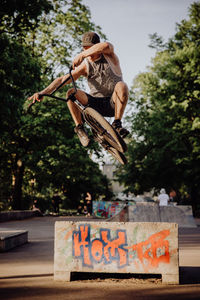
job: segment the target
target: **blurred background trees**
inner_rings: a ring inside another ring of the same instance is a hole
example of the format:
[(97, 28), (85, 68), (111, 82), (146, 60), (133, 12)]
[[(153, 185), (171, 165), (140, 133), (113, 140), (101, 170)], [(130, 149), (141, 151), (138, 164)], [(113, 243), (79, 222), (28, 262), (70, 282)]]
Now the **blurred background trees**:
[[(80, 39), (83, 32), (90, 30), (96, 30), (103, 37), (100, 28), (90, 21), (90, 11), (79, 0), (73, 1), (49, 1), (45, 0), (29, 1), (15, 0), (11, 5), (10, 1), (1, 0), (0, 46), (0, 77), (1, 81), (0, 94), (0, 116), (1, 120), (0, 127), (0, 195), (1, 209), (30, 209), (35, 199), (43, 211), (50, 206), (52, 197), (55, 191), (60, 195), (63, 207), (76, 208), (81, 196), (88, 191), (95, 196), (109, 193), (108, 182), (99, 169), (98, 165), (91, 160), (89, 156), (94, 146), (87, 150), (82, 147), (74, 133), (74, 125), (65, 103), (60, 103), (46, 99), (42, 103), (33, 107), (31, 114), (25, 114), (23, 108), (24, 103), (27, 97), (47, 86), (56, 76), (67, 73), (75, 52), (80, 51)], [(66, 88), (62, 90), (62, 96), (65, 96)]]
[(150, 191), (154, 186), (157, 190), (164, 186), (169, 192), (172, 187), (181, 194), (181, 200), (185, 198), (192, 200), (188, 204), (192, 203), (195, 210), (199, 204), (200, 194), (199, 186), (200, 178), (200, 69), (200, 3), (198, 2), (191, 5), (188, 20), (183, 20), (177, 27), (176, 33), (168, 42), (164, 43), (163, 39), (156, 34), (151, 35), (151, 42), (150, 46), (155, 48), (157, 51), (148, 72), (142, 73), (135, 78), (132, 89), (132, 103), (134, 114), (128, 118), (129, 126), (131, 126), (133, 137), (129, 144), (129, 148), (128, 157), (129, 163), (122, 171), (119, 177), (124, 183), (129, 191), (139, 194), (145, 191)]

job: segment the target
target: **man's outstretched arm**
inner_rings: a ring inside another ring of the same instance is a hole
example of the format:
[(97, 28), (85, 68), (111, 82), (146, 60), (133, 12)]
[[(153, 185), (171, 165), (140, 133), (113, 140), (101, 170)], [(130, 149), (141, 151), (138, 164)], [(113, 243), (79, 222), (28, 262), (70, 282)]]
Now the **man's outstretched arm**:
[[(37, 92), (27, 99), (30, 100), (37, 101), (41, 102), (40, 101), (44, 98), (40, 96), (44, 94), (50, 94), (62, 83), (69, 77), (69, 74), (62, 76), (57, 78), (48, 86), (43, 90), (39, 92)], [(76, 80), (82, 75), (85, 75), (85, 67), (84, 65), (80, 65), (79, 67), (72, 71), (72, 75), (75, 81)], [(63, 86), (63, 87), (67, 84), (71, 83), (71, 78), (69, 78)]]
[(100, 54), (105, 54), (109, 56), (114, 56), (114, 48), (112, 44), (108, 42), (101, 42), (103, 43), (98, 43), (92, 46), (85, 50), (80, 53), (74, 58), (72, 66), (73, 66), (73, 69), (81, 64), (83, 60), (87, 57)]

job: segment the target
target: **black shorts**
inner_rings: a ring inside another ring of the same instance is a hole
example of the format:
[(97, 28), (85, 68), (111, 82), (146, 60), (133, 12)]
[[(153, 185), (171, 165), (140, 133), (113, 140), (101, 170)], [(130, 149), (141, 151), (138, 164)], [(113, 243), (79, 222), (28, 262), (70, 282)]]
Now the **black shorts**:
[(114, 117), (115, 113), (115, 105), (112, 99), (112, 97), (94, 97), (86, 93), (86, 94), (88, 98), (88, 106), (91, 107), (97, 111), (103, 116), (108, 117)]

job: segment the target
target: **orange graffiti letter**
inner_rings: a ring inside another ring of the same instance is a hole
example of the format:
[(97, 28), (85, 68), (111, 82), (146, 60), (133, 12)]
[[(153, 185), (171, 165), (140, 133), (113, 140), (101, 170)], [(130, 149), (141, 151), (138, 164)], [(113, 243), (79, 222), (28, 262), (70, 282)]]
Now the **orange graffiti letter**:
[(75, 257), (82, 257), (84, 265), (90, 266), (92, 265), (91, 263), (89, 251), (90, 238), (89, 233), (88, 226), (80, 225), (79, 230), (78, 232), (73, 232), (73, 253)]

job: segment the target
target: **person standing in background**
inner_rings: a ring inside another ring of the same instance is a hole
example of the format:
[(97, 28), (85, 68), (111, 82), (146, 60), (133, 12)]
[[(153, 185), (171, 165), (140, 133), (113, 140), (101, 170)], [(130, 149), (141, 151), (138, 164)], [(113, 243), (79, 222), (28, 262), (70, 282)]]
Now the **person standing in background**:
[(85, 200), (86, 200), (86, 204), (88, 213), (87, 216), (91, 216), (92, 214), (92, 198), (90, 193), (88, 192), (87, 192)]
[(169, 197), (164, 188), (163, 187), (160, 191), (160, 193), (158, 197), (159, 205), (162, 206), (167, 206), (169, 201)]

